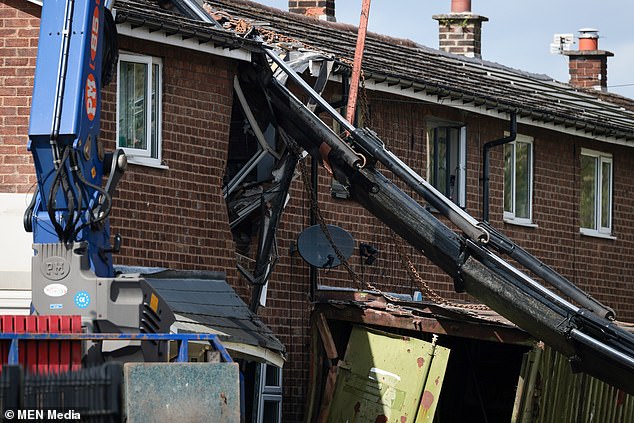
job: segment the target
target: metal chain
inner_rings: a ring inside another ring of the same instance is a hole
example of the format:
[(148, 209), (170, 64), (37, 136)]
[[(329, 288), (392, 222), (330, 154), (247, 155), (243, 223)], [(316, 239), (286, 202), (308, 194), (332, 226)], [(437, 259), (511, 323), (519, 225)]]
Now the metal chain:
[(360, 79), (361, 85), (360, 83), (359, 98), (359, 104), (361, 109), (361, 113), (362, 121), (364, 126), (370, 128), (372, 127), (371, 117), (369, 109), (369, 101), (367, 95), (366, 87), (365, 82), (366, 82), (365, 77), (363, 70), (362, 69), (360, 75)]
[(324, 218), (318, 205), (318, 201), (317, 196), (312, 187), (309, 179), (308, 172), (305, 161), (301, 157), (301, 150), (294, 140), (284, 134), (283, 139), (289, 147), (291, 151), (297, 158), (304, 187), (307, 194), (308, 194), (311, 205), (311, 210), (317, 218), (319, 224), (322, 231), (335, 252), (338, 258), (348, 272), (352, 280), (356, 283), (361, 284), (360, 278), (352, 268), (334, 241), (328, 229)]
[[(354, 270), (334, 241), (319, 207), (317, 196), (313, 189), (309, 179), (308, 171), (305, 161), (301, 159), (301, 149), (289, 136), (283, 136), (284, 140), (297, 158), (304, 187), (311, 203), (311, 209), (317, 218), (320, 228), (333, 249), (342, 265), (344, 266), (353, 282), (361, 289), (363, 282), (359, 276)], [(382, 291), (372, 284), (366, 281), (365, 284), (366, 288), (383, 297), (389, 302), (385, 305), (387, 310), (396, 311), (406, 314), (411, 315), (412, 311), (405, 309), (399, 305), (393, 303), (399, 301), (399, 299), (388, 293)]]
[[(409, 257), (404, 251), (401, 240), (394, 232), (390, 230), (391, 236), (399, 253), (399, 258), (405, 267), (409, 271), (420, 286), (422, 290), (431, 301), (437, 304), (472, 310), (489, 310), (488, 306), (473, 304), (462, 304), (453, 302), (446, 299), (433, 290), (420, 275), (414, 264)], [(365, 83), (365, 77), (363, 72), (361, 72), (361, 89), (359, 92), (359, 97), (362, 117), (365, 127), (371, 127), (369, 108), (369, 103)]]
[(399, 253), (399, 257), (404, 265), (419, 284), (424, 294), (433, 302), (440, 305), (444, 305), (459, 308), (477, 311), (484, 311), (491, 309), (485, 305), (475, 304), (466, 304), (456, 303), (446, 299), (440, 295), (430, 287), (420, 275), (412, 261), (403, 248), (401, 239), (391, 230), (391, 235), (395, 245)]

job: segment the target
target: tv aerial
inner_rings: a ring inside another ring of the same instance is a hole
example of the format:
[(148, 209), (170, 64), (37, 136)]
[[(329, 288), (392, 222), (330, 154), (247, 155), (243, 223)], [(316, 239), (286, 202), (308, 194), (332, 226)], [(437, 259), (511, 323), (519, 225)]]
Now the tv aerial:
[(565, 51), (571, 50), (574, 43), (574, 35), (569, 33), (564, 34), (554, 34), (553, 41), (550, 45), (550, 54), (561, 54)]
[[(315, 267), (327, 269), (339, 266), (342, 263), (334, 249), (319, 225), (314, 225), (303, 230), (298, 237), (297, 242), (297, 246), (299, 254), (306, 262)], [(349, 232), (337, 226), (331, 225), (326, 225), (330, 236), (344, 258), (348, 259), (354, 251), (355, 245), (354, 239)]]

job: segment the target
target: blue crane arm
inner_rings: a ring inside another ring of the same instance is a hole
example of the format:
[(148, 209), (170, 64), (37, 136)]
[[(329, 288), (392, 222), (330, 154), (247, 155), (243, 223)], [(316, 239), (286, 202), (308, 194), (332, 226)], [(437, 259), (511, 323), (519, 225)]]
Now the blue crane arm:
[[(33, 208), (24, 223), (32, 228), (34, 244), (62, 243), (69, 246), (76, 242), (82, 242), (87, 246), (91, 269), (100, 277), (109, 277), (113, 275), (108, 217), (111, 204), (111, 193), (104, 187), (103, 178), (112, 169), (125, 168), (125, 157), (122, 152), (106, 155), (100, 135), (100, 120), (104, 65), (104, 49), (109, 47), (107, 38), (116, 40), (116, 30), (103, 0), (46, 0), (43, 5), (30, 120), (28, 149), (33, 155), (38, 187)], [(111, 37), (104, 29), (109, 23), (115, 34)]]
[[(115, 235), (114, 247), (110, 245), (110, 231), (108, 219), (115, 187), (127, 164), (123, 150), (106, 153), (100, 135), (102, 89), (109, 79), (117, 57), (116, 28), (105, 0), (44, 0), (43, 5), (30, 122), (28, 148), (33, 156), (38, 186), (34, 201), (25, 214), (25, 228), (33, 232), (32, 285), (32, 313), (39, 315), (80, 315), (86, 332), (168, 333), (175, 317), (168, 305), (143, 277), (137, 274), (114, 275), (112, 252), (117, 250), (121, 239)], [(86, 345), (86, 362), (102, 362), (107, 355), (114, 355), (121, 360), (131, 357), (148, 361), (167, 361), (167, 346), (160, 343), (142, 342), (139, 346), (128, 343), (106, 346), (102, 343)]]

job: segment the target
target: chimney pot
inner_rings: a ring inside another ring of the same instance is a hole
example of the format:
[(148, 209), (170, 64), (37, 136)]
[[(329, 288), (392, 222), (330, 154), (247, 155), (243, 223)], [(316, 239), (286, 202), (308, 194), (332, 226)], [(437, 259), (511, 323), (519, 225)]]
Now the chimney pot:
[(471, 0), (452, 0), (451, 3), (451, 13), (471, 13)]
[(579, 51), (594, 51), (598, 50), (598, 39), (599, 37), (597, 29), (589, 28), (583, 28), (579, 30)]

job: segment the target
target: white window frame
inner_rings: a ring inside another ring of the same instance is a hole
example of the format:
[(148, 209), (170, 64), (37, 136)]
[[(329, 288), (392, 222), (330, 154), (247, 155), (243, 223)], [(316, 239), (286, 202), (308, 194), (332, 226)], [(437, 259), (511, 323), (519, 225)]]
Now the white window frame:
[[(515, 140), (503, 146), (512, 145), (513, 147), (513, 168), (511, 184), (512, 184), (511, 191), (512, 198), (511, 205), (512, 209), (511, 211), (503, 210), (503, 221), (508, 223), (525, 226), (536, 227), (536, 226), (533, 222), (533, 204), (534, 158), (534, 141), (533, 137), (517, 134)], [(517, 181), (515, 169), (516, 169), (516, 152), (515, 147), (518, 142), (521, 143), (528, 144), (530, 149), (530, 162), (528, 180), (529, 178), (528, 197), (528, 208), (529, 218), (515, 216), (516, 196), (516, 185)], [(503, 209), (505, 208), (504, 189), (503, 191)], [(510, 135), (507, 131), (504, 136), (508, 136)], [(506, 180), (502, 183), (506, 184)]]
[[(146, 95), (149, 101), (146, 113), (146, 133), (149, 138), (146, 142), (147, 147), (143, 149), (129, 148), (121, 147), (126, 154), (129, 163), (160, 168), (168, 168), (162, 164), (162, 76), (163, 68), (161, 58), (145, 55), (126, 52), (120, 53), (117, 68), (116, 115), (116, 135), (117, 145), (119, 148), (119, 139), (120, 129), (119, 125), (120, 109), (120, 70), (121, 62), (127, 62), (145, 64), (148, 70), (147, 90)], [(156, 137), (157, 135), (156, 150), (156, 157), (152, 157), (152, 142), (151, 138), (152, 130), (152, 91), (154, 84), (152, 72), (155, 65), (158, 66), (158, 76), (157, 93), (155, 93), (155, 98), (157, 102)]]
[[(261, 363), (259, 367), (258, 400), (257, 413), (253, 421), (256, 423), (264, 423), (264, 402), (274, 402), (278, 403), (278, 412), (277, 421), (282, 422), (282, 369), (269, 364)], [(277, 378), (279, 382), (279, 385), (266, 385), (266, 375), (268, 366), (269, 367), (276, 369), (278, 373)]]
[[(589, 149), (581, 148), (581, 156), (585, 156), (595, 158), (597, 162), (595, 177), (595, 228), (587, 228), (581, 227), (581, 217), (580, 220), (580, 233), (584, 235), (598, 237), (616, 239), (612, 235), (613, 213), (613, 183), (614, 167), (612, 154)], [(609, 188), (609, 225), (606, 227), (601, 226), (602, 218), (602, 188), (603, 177), (602, 168), (605, 163), (610, 163)], [(579, 196), (579, 201), (582, 199)]]
[[(431, 157), (432, 145), (433, 141), (430, 136), (431, 131), (438, 128), (454, 128), (459, 130), (458, 135), (458, 149), (457, 153), (451, 153), (457, 155), (456, 176), (456, 187), (457, 191), (455, 203), (462, 208), (466, 208), (466, 141), (467, 137), (466, 132), (466, 126), (451, 123), (435, 122), (429, 123), (426, 132), (427, 144), (427, 180), (432, 185), (431, 177), (433, 163), (434, 165), (433, 157)], [(445, 191), (440, 194), (446, 195)]]

